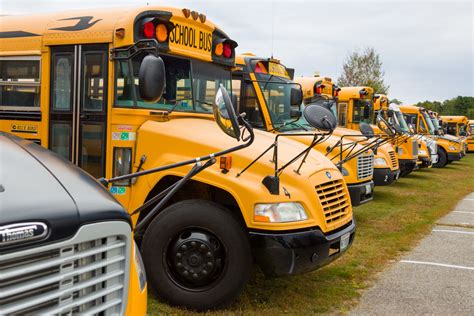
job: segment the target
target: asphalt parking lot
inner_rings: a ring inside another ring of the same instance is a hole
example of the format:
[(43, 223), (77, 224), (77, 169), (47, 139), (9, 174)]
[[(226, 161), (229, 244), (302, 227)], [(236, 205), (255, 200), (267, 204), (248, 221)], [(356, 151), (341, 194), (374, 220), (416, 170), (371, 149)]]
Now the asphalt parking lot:
[(431, 314), (438, 315), (473, 315), (474, 311), (474, 193), (471, 193), (462, 200), (451, 213), (439, 220), (429, 235), (422, 240), (418, 246), (387, 270), (381, 273), (376, 284), (364, 293), (359, 304), (350, 314), (355, 315)]

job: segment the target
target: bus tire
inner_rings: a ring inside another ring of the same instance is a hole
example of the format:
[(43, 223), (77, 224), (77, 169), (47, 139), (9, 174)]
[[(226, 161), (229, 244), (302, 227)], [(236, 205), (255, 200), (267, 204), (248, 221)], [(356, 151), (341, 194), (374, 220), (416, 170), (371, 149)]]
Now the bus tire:
[(247, 282), (250, 274), (251, 264), (251, 250), (246, 231), (227, 209), (213, 202), (202, 200), (186, 200), (174, 204), (168, 207), (155, 217), (148, 227), (144, 235), (141, 247), (148, 281), (157, 294), (171, 305), (181, 306), (189, 309), (201, 311), (225, 307), (235, 300), (240, 294)]
[(448, 162), (447, 155), (444, 149), (442, 148), (438, 148), (437, 152), (438, 156), (438, 162), (435, 164), (433, 164), (433, 167), (437, 168), (441, 168), (445, 166)]

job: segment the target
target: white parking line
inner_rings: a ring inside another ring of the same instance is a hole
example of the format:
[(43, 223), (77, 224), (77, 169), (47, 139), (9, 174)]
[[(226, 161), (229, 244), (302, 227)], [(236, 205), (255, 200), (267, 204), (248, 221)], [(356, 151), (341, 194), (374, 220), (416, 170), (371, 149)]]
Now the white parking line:
[(437, 229), (433, 229), (433, 232), (440, 232), (453, 233), (466, 234), (470, 235), (474, 235), (474, 232), (461, 231), (449, 230)]
[(456, 213), (469, 214), (474, 214), (474, 212), (466, 211), (452, 211), (452, 213)]
[(459, 269), (470, 270), (474, 270), (474, 267), (470, 267), (454, 265), (438, 263), (430, 262), (419, 261), (407, 260), (401, 260), (400, 262), (404, 263), (408, 263), (424, 265), (428, 265), (453, 268)]

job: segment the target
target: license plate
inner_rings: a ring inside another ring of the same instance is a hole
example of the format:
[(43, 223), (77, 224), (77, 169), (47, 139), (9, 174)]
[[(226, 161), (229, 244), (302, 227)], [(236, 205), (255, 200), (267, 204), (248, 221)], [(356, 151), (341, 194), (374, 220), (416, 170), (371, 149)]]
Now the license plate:
[(366, 194), (370, 194), (372, 193), (372, 189), (370, 184), (366, 184), (365, 186)]
[(350, 238), (350, 233), (347, 233), (341, 237), (340, 244), (340, 250), (341, 252), (345, 250), (348, 247)]

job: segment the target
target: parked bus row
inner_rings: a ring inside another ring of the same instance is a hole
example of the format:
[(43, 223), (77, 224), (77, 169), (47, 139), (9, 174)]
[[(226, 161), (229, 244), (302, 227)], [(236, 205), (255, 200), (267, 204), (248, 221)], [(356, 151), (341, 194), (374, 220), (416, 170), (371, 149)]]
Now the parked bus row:
[(236, 53), (237, 42), (200, 12), (184, 9), (148, 6), (140, 8), (122, 8), (1, 17), (0, 50), (0, 314), (146, 314), (148, 283), (160, 298), (173, 305), (199, 310), (225, 307), (238, 297), (250, 277), (251, 266), (256, 263), (266, 276), (279, 277), (311, 272), (337, 259), (351, 247), (357, 230), (352, 208), (372, 200), (377, 186), (392, 184), (420, 168), (440, 168), (474, 150), (474, 122), (460, 117), (442, 117), (422, 107), (393, 105), (387, 96), (375, 94), (372, 87), (338, 87), (329, 77), (294, 77), (295, 70), (276, 59)]

